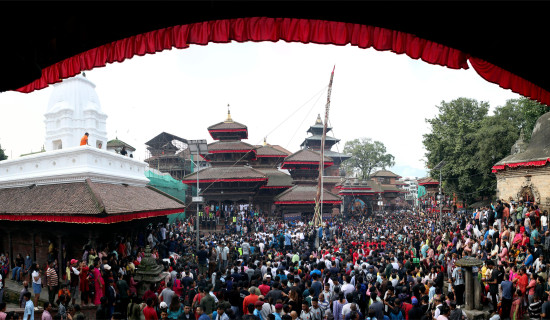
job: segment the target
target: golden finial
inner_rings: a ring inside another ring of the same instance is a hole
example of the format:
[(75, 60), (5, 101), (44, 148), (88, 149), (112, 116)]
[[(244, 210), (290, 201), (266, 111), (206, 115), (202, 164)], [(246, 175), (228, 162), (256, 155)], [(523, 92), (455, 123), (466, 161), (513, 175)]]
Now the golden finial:
[(229, 122), (233, 122), (232, 117), (231, 119), (230, 108), (229, 110), (230, 106), (229, 104), (227, 105), (228, 109), (228, 114), (227, 118), (225, 122), (227, 123)]
[(265, 136), (264, 139), (263, 145), (266, 146), (267, 145), (266, 138)]

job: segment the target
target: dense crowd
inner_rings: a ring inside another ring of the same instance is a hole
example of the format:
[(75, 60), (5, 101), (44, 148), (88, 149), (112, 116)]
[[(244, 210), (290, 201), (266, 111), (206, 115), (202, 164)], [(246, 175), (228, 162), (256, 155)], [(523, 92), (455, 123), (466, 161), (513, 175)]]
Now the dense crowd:
[[(472, 212), (453, 213), (440, 218), (438, 213), (408, 212), (387, 212), (377, 215), (325, 220), (322, 227), (313, 227), (308, 219), (290, 221), (243, 212), (230, 220), (224, 231), (207, 233), (201, 236), (198, 249), (192, 219), (151, 227), (134, 238), (119, 237), (116, 241), (95, 247), (87, 246), (81, 255), (66, 262), (67, 269), (59, 288), (55, 253), (51, 257), (45, 268), (19, 255), (3, 276), (24, 283), (20, 301), (22, 308), (32, 310), (37, 304), (42, 287), (48, 290), (49, 302), (44, 305), (44, 319), (85, 319), (81, 306), (96, 305), (95, 319), (266, 320), (302, 320), (465, 319), (465, 271), (455, 263), (466, 256), (479, 258), (484, 264), (474, 270), (474, 279), (483, 285), (479, 299), (492, 313), (492, 319), (521, 319), (526, 315), (535, 319), (550, 319), (549, 285), (548, 281), (550, 233), (548, 229), (548, 213), (539, 209), (536, 203), (513, 202), (507, 203), (500, 201)], [(166, 271), (161, 282), (142, 288), (135, 280), (135, 271), (148, 255), (148, 246), (152, 256)], [(5, 304), (0, 303), (0, 320), (5, 312)], [(315, 243), (318, 236), (319, 248)]]

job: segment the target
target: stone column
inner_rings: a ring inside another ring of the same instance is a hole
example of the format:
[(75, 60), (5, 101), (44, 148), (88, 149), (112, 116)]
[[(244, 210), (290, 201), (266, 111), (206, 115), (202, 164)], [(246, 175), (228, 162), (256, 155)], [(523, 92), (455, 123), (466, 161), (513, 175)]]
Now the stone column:
[[(483, 305), (481, 302), (480, 295), (481, 297), (481, 289), (482, 289), (480, 281), (479, 282), (478, 278), (475, 278), (474, 281), (474, 288), (473, 293), (474, 299), (474, 309), (479, 310), (483, 310)], [(481, 271), (482, 270), (478, 271), (481, 272)]]
[(465, 275), (465, 309), (468, 310), (472, 310), (474, 307), (474, 296), (473, 279), (472, 268), (470, 267), (465, 267), (463, 268)]

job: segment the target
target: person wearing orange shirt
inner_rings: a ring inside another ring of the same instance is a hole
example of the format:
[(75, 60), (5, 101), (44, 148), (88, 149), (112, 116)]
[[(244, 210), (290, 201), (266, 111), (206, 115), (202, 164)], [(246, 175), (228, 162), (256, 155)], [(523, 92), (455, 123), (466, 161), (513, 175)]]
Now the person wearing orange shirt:
[(80, 146), (87, 145), (89, 145), (88, 142), (89, 133), (87, 131), (81, 139)]

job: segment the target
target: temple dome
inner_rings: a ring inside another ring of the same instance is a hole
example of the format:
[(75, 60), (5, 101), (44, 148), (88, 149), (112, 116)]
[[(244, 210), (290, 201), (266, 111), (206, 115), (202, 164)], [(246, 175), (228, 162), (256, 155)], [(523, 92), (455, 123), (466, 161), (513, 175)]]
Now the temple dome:
[(79, 146), (80, 140), (86, 131), (90, 134), (88, 144), (105, 150), (107, 139), (106, 123), (107, 115), (102, 112), (98, 96), (95, 90), (95, 85), (83, 75), (77, 75), (54, 85), (54, 89), (49, 100), (45, 117), (46, 132), (45, 139), (45, 147), (46, 151), (61, 149), (77, 146)]
[(101, 108), (98, 96), (95, 90), (96, 85), (82, 75), (77, 75), (75, 77), (63, 80), (62, 82), (54, 85), (54, 89), (50, 98), (47, 108), (47, 113), (54, 113), (68, 108), (77, 114), (85, 110), (94, 110), (101, 113)]
[(550, 111), (540, 116), (536, 123), (532, 132), (531, 139), (524, 151), (507, 156), (496, 164), (496, 166), (514, 163), (525, 163), (533, 161), (540, 161), (550, 159)]

